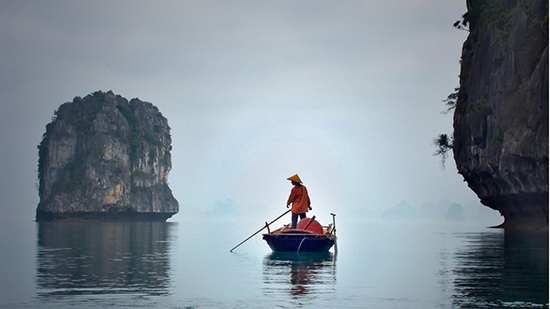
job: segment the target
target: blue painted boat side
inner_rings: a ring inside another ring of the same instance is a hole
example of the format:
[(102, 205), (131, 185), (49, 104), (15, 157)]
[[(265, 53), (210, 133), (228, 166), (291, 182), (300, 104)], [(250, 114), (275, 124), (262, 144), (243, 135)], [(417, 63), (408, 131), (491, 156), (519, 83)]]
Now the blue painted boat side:
[(307, 233), (280, 233), (278, 234), (263, 234), (263, 238), (274, 252), (327, 252), (333, 245), (335, 241), (326, 235)]

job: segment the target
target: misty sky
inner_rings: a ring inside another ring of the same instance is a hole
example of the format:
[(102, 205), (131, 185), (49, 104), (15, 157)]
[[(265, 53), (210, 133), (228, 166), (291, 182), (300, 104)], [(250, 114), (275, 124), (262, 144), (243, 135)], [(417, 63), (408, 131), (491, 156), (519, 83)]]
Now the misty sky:
[(33, 220), (38, 201), (37, 180), (37, 146), (56, 109), (63, 103), (99, 90), (111, 91), (128, 99), (135, 98), (154, 103), (169, 121), (173, 142), (170, 187), (180, 203), (180, 218), (197, 211), (213, 209), (217, 201), (233, 200), (244, 216), (249, 212), (264, 214), (267, 220), (282, 212), (291, 187), (286, 177), (298, 173), (308, 188), (316, 215), (328, 218), (328, 213), (351, 214), (358, 210), (375, 214), (404, 200), (417, 207), (423, 202), (435, 202), (445, 199), (464, 204), (478, 200), (457, 173), (451, 156), (445, 169), (441, 168), (431, 143), (438, 133), (452, 133), (452, 114), (440, 115), (446, 106), (442, 101), (458, 84), (460, 53), (467, 33), (451, 26), (466, 10), (464, 0), (239, 1), (74, 1), (0, 1), (0, 102), (2, 109), (0, 116), (0, 214), (4, 219)]

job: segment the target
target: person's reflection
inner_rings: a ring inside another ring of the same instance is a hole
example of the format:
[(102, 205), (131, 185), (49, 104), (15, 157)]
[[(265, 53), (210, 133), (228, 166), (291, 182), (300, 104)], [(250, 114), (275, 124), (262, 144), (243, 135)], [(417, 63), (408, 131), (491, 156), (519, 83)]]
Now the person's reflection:
[(151, 222), (104, 223), (98, 222), (49, 222), (39, 223), (38, 232), (37, 263), (37, 283), (40, 296), (60, 295), (130, 293), (136, 292), (155, 295), (168, 293), (169, 279), (169, 240), (172, 228), (177, 223)]
[(302, 265), (298, 265), (295, 261), (291, 266), (291, 277), (290, 281), (292, 285), (291, 290), (291, 294), (294, 295), (304, 294), (308, 292), (307, 287), (308, 282), (309, 270), (306, 266)]
[[(331, 253), (324, 253), (304, 254), (298, 255), (294, 253), (273, 253), (264, 258), (264, 278), (267, 285), (274, 289), (278, 289), (271, 284), (279, 284), (280, 289), (287, 290), (293, 296), (305, 295), (323, 289), (323, 286), (330, 289), (335, 283), (335, 269), (334, 258)], [(287, 286), (290, 282), (290, 288)]]

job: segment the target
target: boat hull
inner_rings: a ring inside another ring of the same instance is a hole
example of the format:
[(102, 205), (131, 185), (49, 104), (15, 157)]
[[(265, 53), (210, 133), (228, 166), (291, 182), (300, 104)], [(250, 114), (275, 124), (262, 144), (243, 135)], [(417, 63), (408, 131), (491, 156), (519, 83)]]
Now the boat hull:
[(334, 244), (334, 238), (328, 235), (322, 234), (307, 233), (303, 231), (291, 231), (293, 232), (281, 233), (273, 233), (263, 234), (263, 238), (274, 252), (327, 252)]

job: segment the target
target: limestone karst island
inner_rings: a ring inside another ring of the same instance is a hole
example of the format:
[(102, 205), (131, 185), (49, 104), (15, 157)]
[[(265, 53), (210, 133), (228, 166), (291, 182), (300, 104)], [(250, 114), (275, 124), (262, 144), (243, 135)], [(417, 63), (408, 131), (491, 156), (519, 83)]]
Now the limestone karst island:
[(548, 112), (549, 89), (548, 70), (548, 1), (534, 0), (519, 1), (468, 1), (468, 11), (461, 22), (454, 25), (469, 31), (469, 35), (463, 46), (461, 63), (460, 86), (456, 95), (454, 118), (454, 140), (451, 146), (458, 171), (468, 185), (478, 196), (483, 204), (500, 212), (504, 217), (503, 227), (508, 231), (539, 231), (548, 232), (548, 148)]
[(167, 182), (168, 174), (171, 169), (171, 135), (167, 120), (153, 104), (136, 99), (128, 100), (110, 91), (106, 93), (98, 91), (83, 98), (75, 97), (73, 101), (61, 105), (55, 113), (51, 123), (46, 126), (46, 132), (38, 147), (39, 157), (38, 172), (40, 201), (36, 211), (36, 221), (65, 220), (125, 220), (164, 221), (179, 211), (179, 204), (172, 194)]

